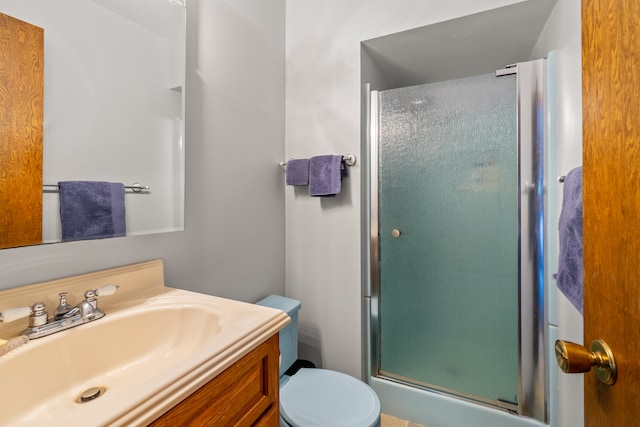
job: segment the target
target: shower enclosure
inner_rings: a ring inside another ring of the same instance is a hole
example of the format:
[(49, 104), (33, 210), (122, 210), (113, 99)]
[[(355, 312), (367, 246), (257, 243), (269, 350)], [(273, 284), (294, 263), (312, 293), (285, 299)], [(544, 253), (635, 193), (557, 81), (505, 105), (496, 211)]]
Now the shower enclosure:
[(495, 73), (384, 91), (371, 91), (368, 100), (368, 146), (366, 152), (370, 169), (366, 180), (369, 210), (366, 223), (371, 235), (366, 248), (370, 259), (365, 292), (369, 359), (368, 374), (373, 382), (386, 381), (497, 410), (500, 414), (511, 413), (547, 422), (547, 350), (544, 269), (544, 60), (520, 63)]

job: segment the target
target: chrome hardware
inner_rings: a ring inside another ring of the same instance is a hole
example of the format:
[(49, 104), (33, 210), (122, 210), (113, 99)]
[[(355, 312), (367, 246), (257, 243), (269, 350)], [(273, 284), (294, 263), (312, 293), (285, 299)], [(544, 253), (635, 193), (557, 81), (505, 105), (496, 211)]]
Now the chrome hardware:
[[(139, 193), (148, 192), (151, 190), (151, 186), (144, 185), (138, 182), (135, 182), (131, 185), (124, 185), (125, 190), (130, 190), (134, 193)], [(43, 184), (44, 192), (52, 193), (58, 192), (59, 188), (59, 184)]]
[(391, 233), (391, 234), (393, 238), (399, 238), (402, 233), (400, 229), (393, 229)]
[(356, 155), (352, 153), (349, 153), (342, 157), (346, 165), (348, 166), (352, 166), (356, 164), (357, 160), (357, 159)]
[(589, 372), (593, 366), (596, 375), (599, 380), (608, 385), (614, 385), (617, 378), (617, 369), (613, 353), (608, 345), (603, 340), (599, 339), (593, 341), (590, 346), (590, 351), (578, 344), (561, 340), (557, 340), (555, 344), (555, 352), (558, 365), (563, 372), (568, 373), (580, 373)]
[(84, 295), (85, 301), (89, 303), (93, 308), (97, 308), (97, 294), (96, 290), (87, 290)]
[(76, 399), (76, 403), (83, 403), (88, 402), (97, 398), (104, 394), (106, 391), (106, 387), (91, 387), (80, 394)]
[(56, 308), (54, 317), (49, 319), (47, 315), (45, 304), (41, 302), (36, 303), (31, 307), (24, 307), (4, 310), (0, 315), (0, 321), (10, 322), (29, 315), (29, 327), (20, 333), (31, 339), (39, 338), (49, 335), (102, 318), (106, 314), (97, 307), (97, 296), (103, 295), (104, 296), (111, 295), (117, 291), (118, 285), (109, 284), (94, 290), (89, 290), (85, 292), (85, 299), (77, 305), (73, 307), (66, 302), (66, 292), (60, 293), (60, 305)]
[[(353, 166), (357, 163), (357, 159), (356, 155), (352, 153), (349, 153), (342, 156), (343, 157), (343, 161), (346, 166)], [(281, 161), (283, 162), (279, 162), (279, 166), (284, 167), (286, 167), (287, 163), (288, 162)]]
[(59, 320), (62, 316), (63, 318), (68, 313), (74, 308), (69, 304), (67, 303), (66, 299), (67, 293), (65, 292), (61, 292), (63, 293), (59, 293), (60, 301), (58, 307), (56, 308), (54, 318)]
[(131, 186), (125, 186), (125, 189), (130, 189), (135, 193), (145, 192), (150, 191), (150, 187), (139, 183), (138, 182), (134, 182)]
[(43, 325), (47, 323), (47, 318), (46, 307), (44, 303), (38, 302), (32, 306), (32, 312), (29, 318), (29, 326), (35, 327)]

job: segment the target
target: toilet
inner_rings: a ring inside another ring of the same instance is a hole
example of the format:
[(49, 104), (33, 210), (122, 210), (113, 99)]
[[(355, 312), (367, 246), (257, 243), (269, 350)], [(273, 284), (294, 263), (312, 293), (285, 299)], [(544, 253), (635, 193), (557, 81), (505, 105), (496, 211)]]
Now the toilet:
[(259, 305), (279, 309), (290, 315), (291, 323), (281, 330), (279, 337), (281, 362), (280, 367), (280, 427), (374, 427), (380, 425), (380, 401), (373, 389), (365, 383), (351, 376), (330, 370), (304, 367), (289, 376), (285, 373), (296, 363), (298, 350), (298, 312), (301, 306), (300, 301), (276, 295), (272, 295), (256, 303)]

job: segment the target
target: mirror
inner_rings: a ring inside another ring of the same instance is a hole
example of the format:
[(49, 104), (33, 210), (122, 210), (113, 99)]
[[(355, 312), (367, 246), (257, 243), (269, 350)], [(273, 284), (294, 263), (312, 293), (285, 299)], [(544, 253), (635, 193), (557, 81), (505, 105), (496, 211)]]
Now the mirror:
[(118, 182), (131, 187), (137, 184), (148, 186), (149, 190), (125, 189), (126, 236), (182, 230), (184, 222), (184, 84), (186, 16), (184, 0), (0, 0), (0, 12), (44, 29), (44, 108), (42, 230), (42, 243), (61, 242), (60, 199), (57, 183), (61, 181), (99, 181)]

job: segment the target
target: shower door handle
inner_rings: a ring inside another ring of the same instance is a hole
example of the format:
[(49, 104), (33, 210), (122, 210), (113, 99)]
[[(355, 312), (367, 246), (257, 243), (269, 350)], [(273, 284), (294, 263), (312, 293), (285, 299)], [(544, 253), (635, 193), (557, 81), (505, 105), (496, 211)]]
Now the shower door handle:
[(580, 373), (589, 372), (593, 366), (598, 379), (607, 385), (611, 385), (615, 384), (617, 376), (617, 370), (613, 353), (608, 345), (602, 339), (597, 339), (592, 342), (589, 351), (582, 345), (571, 342), (561, 340), (557, 340), (555, 344), (555, 352), (557, 363), (561, 370), (566, 373)]

